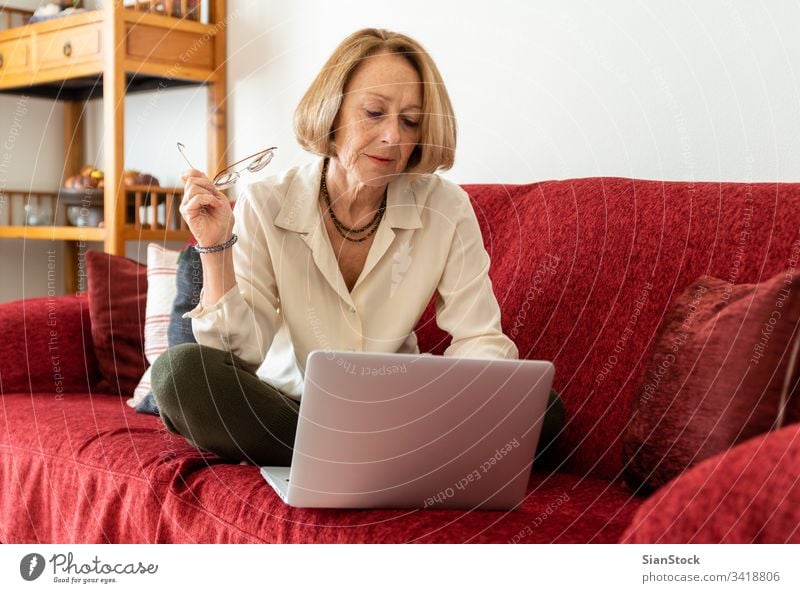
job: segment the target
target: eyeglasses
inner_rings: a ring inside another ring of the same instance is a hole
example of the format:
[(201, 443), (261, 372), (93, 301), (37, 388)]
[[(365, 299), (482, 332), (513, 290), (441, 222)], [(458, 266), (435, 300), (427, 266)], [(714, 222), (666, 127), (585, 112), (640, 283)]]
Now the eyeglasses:
[[(253, 173), (259, 171), (268, 165), (274, 156), (274, 152), (278, 147), (272, 147), (249, 156), (225, 168), (215, 176), (212, 182), (218, 189), (226, 189), (231, 187), (238, 181), (241, 172), (246, 170)], [(177, 146), (180, 153), (190, 168), (195, 169), (188, 159), (185, 153), (185, 146), (178, 141)]]

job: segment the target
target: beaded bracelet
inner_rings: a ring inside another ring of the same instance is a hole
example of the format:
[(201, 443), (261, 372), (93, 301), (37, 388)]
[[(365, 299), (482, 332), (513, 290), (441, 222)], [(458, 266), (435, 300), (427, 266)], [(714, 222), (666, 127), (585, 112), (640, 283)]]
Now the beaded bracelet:
[(232, 237), (227, 241), (223, 243), (214, 246), (206, 247), (200, 247), (197, 243), (194, 247), (195, 251), (202, 254), (213, 253), (225, 250), (233, 245), (238, 241), (238, 237), (236, 234), (232, 234)]

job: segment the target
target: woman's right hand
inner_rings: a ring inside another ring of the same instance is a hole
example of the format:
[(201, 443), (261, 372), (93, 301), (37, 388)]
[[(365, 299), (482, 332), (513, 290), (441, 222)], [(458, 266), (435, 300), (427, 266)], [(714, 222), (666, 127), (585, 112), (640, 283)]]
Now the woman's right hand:
[(184, 183), (184, 193), (179, 210), (182, 216), (200, 247), (211, 247), (225, 242), (231, 238), (234, 221), (233, 213), (228, 199), (222, 192), (218, 190), (204, 173), (195, 169), (190, 169), (181, 174), (181, 179)]

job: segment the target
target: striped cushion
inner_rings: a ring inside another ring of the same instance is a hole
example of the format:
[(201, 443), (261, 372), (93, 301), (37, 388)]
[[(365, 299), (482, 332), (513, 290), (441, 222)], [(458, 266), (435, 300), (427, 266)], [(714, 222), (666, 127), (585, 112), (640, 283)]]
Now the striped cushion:
[[(177, 262), (180, 252), (167, 249), (151, 242), (148, 246), (147, 265), (148, 284), (144, 333), (144, 348), (147, 361), (151, 366), (160, 354), (168, 349), (168, 330), (173, 303), (176, 297), (176, 286)], [(151, 390), (150, 377), (150, 367), (148, 367), (136, 388), (133, 397), (127, 400), (127, 404), (134, 408), (143, 401)]]

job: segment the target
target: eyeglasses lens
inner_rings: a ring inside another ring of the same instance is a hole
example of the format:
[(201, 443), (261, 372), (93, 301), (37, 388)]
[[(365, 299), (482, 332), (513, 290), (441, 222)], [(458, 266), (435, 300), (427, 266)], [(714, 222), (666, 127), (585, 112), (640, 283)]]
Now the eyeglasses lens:
[(273, 150), (269, 150), (261, 153), (255, 156), (253, 160), (249, 162), (247, 166), (247, 170), (251, 172), (256, 172), (262, 169), (268, 165), (272, 159), (274, 154)]
[(220, 189), (226, 189), (234, 185), (238, 179), (240, 175), (236, 172), (225, 172), (216, 178), (215, 178), (213, 182), (216, 187)]

